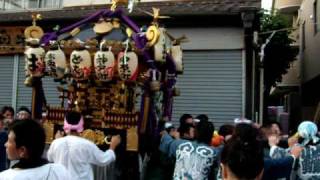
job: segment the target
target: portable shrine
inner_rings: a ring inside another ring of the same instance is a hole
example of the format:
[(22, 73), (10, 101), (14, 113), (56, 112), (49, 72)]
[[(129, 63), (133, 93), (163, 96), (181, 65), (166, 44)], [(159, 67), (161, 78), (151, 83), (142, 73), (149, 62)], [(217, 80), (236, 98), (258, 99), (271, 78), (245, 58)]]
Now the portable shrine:
[[(111, 9), (103, 9), (72, 25), (50, 32), (43, 33), (42, 29), (36, 25), (37, 15), (33, 15), (33, 25), (26, 29), (27, 44), (25, 54), (25, 65), (26, 78), (25, 85), (33, 87), (33, 118), (44, 118), (48, 144), (53, 140), (55, 127), (63, 124), (65, 113), (69, 111), (78, 111), (84, 114), (86, 129), (82, 135), (98, 144), (103, 144), (102, 138), (109, 132), (120, 131), (125, 135), (125, 151), (140, 152), (139, 141), (143, 135), (154, 132), (160, 120), (171, 120), (173, 97), (179, 92), (175, 86), (177, 74), (183, 72), (181, 41), (173, 38), (166, 29), (158, 24), (159, 14), (159, 9), (153, 8), (153, 21), (149, 24), (147, 29), (140, 27), (126, 15), (124, 10), (113, 5)], [(55, 81), (62, 84), (56, 88), (60, 92), (61, 106), (52, 106), (46, 103), (41, 81), (44, 76), (50, 76)], [(84, 37), (80, 34), (88, 34)]]

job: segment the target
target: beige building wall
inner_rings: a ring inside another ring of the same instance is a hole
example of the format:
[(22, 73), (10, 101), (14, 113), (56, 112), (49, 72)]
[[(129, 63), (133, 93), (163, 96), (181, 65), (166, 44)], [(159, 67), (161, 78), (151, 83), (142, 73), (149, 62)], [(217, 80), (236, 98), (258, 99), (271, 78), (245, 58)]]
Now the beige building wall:
[(279, 86), (299, 86), (301, 82), (300, 67), (300, 60), (296, 60), (290, 64), (290, 70), (289, 68), (288, 73), (282, 76), (282, 82), (276, 85)]
[(275, 0), (275, 7), (276, 9), (280, 9), (283, 12), (290, 12), (298, 10), (300, 5), (301, 5), (302, 0)]
[[(302, 0), (275, 0), (275, 4), (274, 8), (279, 11), (282, 15), (286, 15), (291, 21), (291, 27), (294, 28), (291, 33), (289, 37), (295, 41), (292, 45), (298, 48), (300, 43), (299, 36), (299, 24), (298, 13)], [(276, 85), (279, 86), (299, 86), (301, 82), (301, 61), (297, 56), (297, 59), (291, 63), (287, 73), (282, 76), (282, 81)]]
[[(302, 56), (302, 65), (303, 71), (302, 69), (303, 77), (303, 82), (307, 82), (308, 81), (319, 75), (320, 75), (320, 31), (316, 32), (315, 33), (314, 15), (313, 11), (314, 5), (315, 0), (304, 0), (302, 3), (300, 10), (300, 24), (301, 32), (303, 32), (302, 28), (305, 27), (304, 34), (305, 38), (305, 48), (301, 50), (303, 51)], [(301, 41), (301, 46), (304, 42), (303, 41), (303, 35), (302, 33), (300, 37)], [(318, 4), (320, 1), (318, 0)], [(299, 48), (303, 48), (303, 46), (301, 47)], [(320, 26), (320, 24), (317, 25)]]

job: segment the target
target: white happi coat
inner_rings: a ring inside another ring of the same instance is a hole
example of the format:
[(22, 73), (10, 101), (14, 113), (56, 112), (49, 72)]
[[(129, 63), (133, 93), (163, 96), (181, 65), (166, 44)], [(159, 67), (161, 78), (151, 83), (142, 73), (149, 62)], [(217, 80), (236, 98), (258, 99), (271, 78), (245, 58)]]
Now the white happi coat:
[(0, 173), (0, 180), (72, 180), (70, 179), (75, 180), (75, 178), (71, 178), (70, 174), (69, 173), (63, 165), (50, 163), (39, 167), (26, 169), (17, 169), (19, 168), (9, 169), (4, 171)]
[(67, 137), (60, 138), (53, 141), (47, 153), (48, 160), (55, 163), (63, 164), (67, 169), (70, 173), (72, 177), (74, 177), (78, 180), (92, 180), (94, 179), (92, 167), (91, 165), (94, 164), (100, 166), (105, 166), (116, 160), (115, 154), (113, 150), (108, 150), (105, 152), (100, 150), (95, 144), (90, 141), (80, 137), (74, 136), (65, 136)]

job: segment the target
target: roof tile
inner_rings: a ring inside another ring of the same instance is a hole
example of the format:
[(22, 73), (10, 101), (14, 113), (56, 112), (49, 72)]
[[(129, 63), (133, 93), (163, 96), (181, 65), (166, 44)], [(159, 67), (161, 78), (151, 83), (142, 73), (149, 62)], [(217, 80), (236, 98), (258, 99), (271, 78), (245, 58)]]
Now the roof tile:
[[(161, 9), (161, 14), (164, 15), (176, 16), (193, 15), (227, 15), (238, 14), (241, 12), (241, 8), (246, 7), (252, 7), (260, 9), (261, 5), (261, 0), (174, 0), (176, 1), (153, 2), (144, 2), (140, 3), (135, 7), (135, 11), (129, 15), (134, 16), (146, 16), (141, 10), (147, 11), (151, 11), (152, 7), (157, 7)], [(105, 4), (104, 6), (94, 6), (72, 7), (64, 8), (60, 10), (50, 10), (52, 11), (44, 10), (40, 11), (43, 17), (48, 20), (53, 19), (73, 19), (85, 17), (88, 14), (92, 13), (99, 9), (105, 8)], [(0, 14), (0, 22), (19, 21), (30, 21), (30, 16), (27, 16), (28, 12), (16, 12), (2, 11)]]

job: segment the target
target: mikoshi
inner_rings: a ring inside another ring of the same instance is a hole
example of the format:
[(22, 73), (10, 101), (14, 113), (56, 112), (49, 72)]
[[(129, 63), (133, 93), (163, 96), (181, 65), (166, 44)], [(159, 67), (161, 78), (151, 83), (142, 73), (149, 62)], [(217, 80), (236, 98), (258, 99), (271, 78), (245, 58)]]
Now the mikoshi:
[[(167, 30), (158, 23), (158, 19), (162, 17), (159, 13), (160, 9), (153, 8), (153, 21), (145, 28), (141, 28), (127, 15), (124, 9), (113, 6), (111, 9), (102, 9), (73, 24), (63, 28), (57, 28), (50, 32), (43, 32), (42, 28), (35, 24), (39, 18), (40, 14), (33, 14), (33, 25), (25, 30), (26, 43), (25, 58), (25, 70), (26, 76), (25, 85), (32, 87), (32, 112), (33, 118), (43, 119), (47, 135), (47, 144), (53, 140), (54, 133), (63, 123), (65, 113), (69, 111), (78, 111), (84, 114), (86, 129), (81, 135), (94, 142), (102, 148), (107, 148), (104, 139), (107, 135), (120, 134), (124, 140), (120, 160), (126, 161), (132, 157), (137, 165), (139, 152), (145, 152), (141, 143), (152, 143), (152, 139), (144, 137), (156, 133), (157, 126), (160, 121), (171, 121), (173, 98), (179, 92), (176, 86), (177, 75), (183, 72), (182, 51), (179, 39), (175, 39)], [(45, 76), (52, 77), (52, 80), (59, 83), (57, 89), (61, 102), (60, 106), (53, 106), (46, 103), (46, 96), (43, 91), (42, 80)]]

